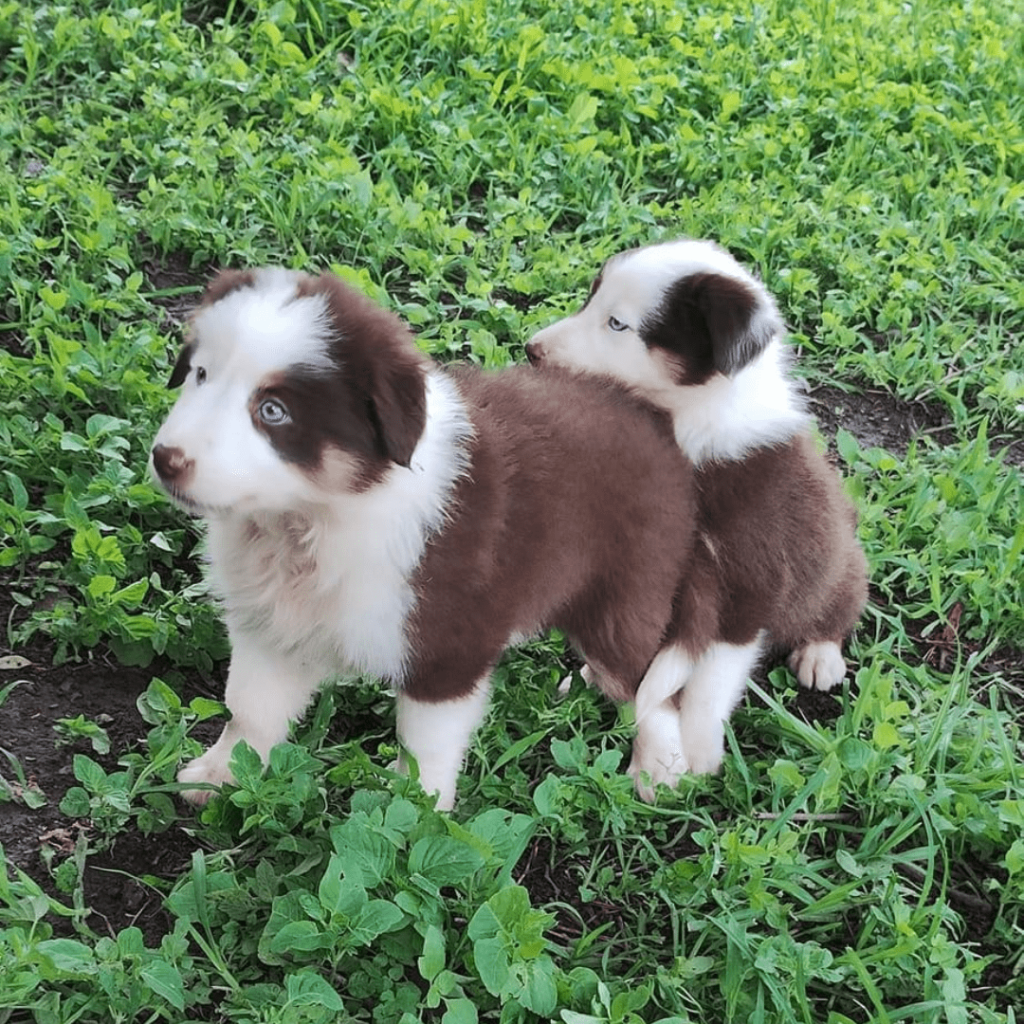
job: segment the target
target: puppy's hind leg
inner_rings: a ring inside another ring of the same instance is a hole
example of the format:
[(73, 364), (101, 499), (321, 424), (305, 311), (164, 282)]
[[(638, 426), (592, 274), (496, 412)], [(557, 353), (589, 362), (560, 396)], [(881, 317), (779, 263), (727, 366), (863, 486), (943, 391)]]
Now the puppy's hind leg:
[(758, 636), (753, 642), (742, 646), (716, 642), (705, 651), (698, 661), (687, 685), (680, 695), (678, 714), (680, 734), (690, 770), (695, 773), (711, 773), (719, 771), (724, 754), (724, 724), (743, 693), (750, 673), (761, 651), (762, 637)]
[[(214, 746), (179, 770), (178, 780), (187, 783), (206, 783), (218, 786), (232, 780), (229, 764), (232, 749), (243, 739), (265, 760), (273, 746), (287, 739), (289, 723), (304, 711), (325, 673), (321, 667), (267, 647), (249, 635), (232, 633), (232, 653), (224, 699), (232, 715)], [(206, 803), (212, 794), (209, 788), (183, 791), (184, 798), (197, 806)]]
[(852, 632), (863, 612), (868, 596), (868, 569), (864, 554), (852, 533), (845, 540), (845, 555), (841, 560), (837, 555), (836, 564), (843, 567), (831, 589), (830, 595), (813, 626), (806, 626), (800, 645), (793, 650), (787, 662), (801, 685), (807, 688), (827, 691), (840, 684), (846, 675), (846, 667), (841, 648), (843, 639)]
[[(483, 677), (469, 693), (458, 699), (432, 703), (416, 700), (400, 689), (397, 698), (397, 731), (400, 742), (415, 759), (419, 768), (420, 782), (424, 791), (438, 793), (437, 805), (438, 810), (451, 810), (454, 806), (458, 776), (473, 733), (485, 716), (490, 688), (488, 675)], [(399, 767), (404, 769), (404, 758), (399, 758)]]
[(839, 643), (833, 640), (806, 642), (793, 650), (787, 661), (787, 665), (797, 677), (799, 683), (806, 688), (827, 691), (840, 684), (846, 675), (846, 665)]

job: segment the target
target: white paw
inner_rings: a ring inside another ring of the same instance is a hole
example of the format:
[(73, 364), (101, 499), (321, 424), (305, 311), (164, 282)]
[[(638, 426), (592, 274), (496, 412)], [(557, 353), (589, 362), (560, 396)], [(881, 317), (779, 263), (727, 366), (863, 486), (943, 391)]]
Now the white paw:
[(792, 652), (787, 663), (790, 670), (794, 672), (800, 684), (806, 688), (827, 691), (842, 682), (846, 674), (846, 664), (838, 644), (832, 641), (819, 641), (806, 643)]
[(633, 778), (636, 791), (641, 800), (650, 803), (654, 801), (656, 787), (661, 784), (674, 788), (683, 774), (690, 770), (688, 755), (680, 734), (678, 712), (670, 701), (656, 707), (638, 722), (632, 757), (627, 773)]
[[(437, 797), (435, 809), (439, 811), (453, 811), (455, 802), (456, 793), (454, 784), (447, 787), (437, 787), (432, 790), (428, 789), (429, 782), (425, 785), (421, 773), (420, 782), (422, 787), (429, 795), (432, 791)], [(389, 763), (388, 770), (400, 775), (408, 777), (410, 773), (410, 766), (404, 750), (397, 759)]]
[[(193, 760), (179, 770), (177, 778), (180, 783), (208, 783), (218, 787), (234, 781), (228, 765), (228, 756), (217, 750), (215, 746), (200, 757)], [(215, 794), (212, 789), (192, 789), (181, 791), (182, 798), (197, 806), (202, 806)]]
[[(596, 674), (589, 664), (585, 663), (579, 671), (579, 674), (587, 686), (594, 687), (598, 685), (596, 682)], [(560, 696), (564, 696), (570, 692), (574, 675), (570, 673), (561, 680), (557, 691)]]
[(634, 786), (639, 798), (648, 803), (654, 803), (657, 785), (664, 785), (674, 789), (683, 775), (688, 772), (688, 761), (681, 751), (670, 752), (662, 751), (655, 755), (634, 744), (632, 760), (626, 772), (634, 779)]
[(713, 774), (719, 772), (724, 756), (724, 724), (718, 721), (689, 723), (689, 727), (684, 714), (680, 724), (680, 730), (690, 770), (693, 774)]

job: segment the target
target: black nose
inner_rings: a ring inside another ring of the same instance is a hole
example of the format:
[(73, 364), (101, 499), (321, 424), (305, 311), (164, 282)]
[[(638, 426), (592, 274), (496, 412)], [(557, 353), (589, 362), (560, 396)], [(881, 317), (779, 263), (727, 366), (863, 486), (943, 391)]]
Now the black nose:
[(152, 459), (154, 467), (159, 477), (166, 483), (173, 483), (177, 481), (189, 471), (193, 464), (192, 460), (188, 459), (182, 449), (158, 444), (152, 449)]
[(527, 358), (531, 365), (537, 366), (541, 363), (543, 356), (543, 351), (541, 346), (535, 341), (531, 341), (526, 344), (525, 349)]

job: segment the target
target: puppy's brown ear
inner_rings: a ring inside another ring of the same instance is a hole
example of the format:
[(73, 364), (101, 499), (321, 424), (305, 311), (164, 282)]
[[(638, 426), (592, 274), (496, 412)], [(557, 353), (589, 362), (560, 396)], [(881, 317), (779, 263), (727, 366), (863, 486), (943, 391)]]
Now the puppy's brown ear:
[(389, 361), (376, 366), (369, 401), (371, 421), (377, 438), (380, 454), (399, 465), (408, 467), (414, 450), (423, 432), (426, 421), (426, 384), (424, 363), (418, 352), (410, 353), (392, 350)]
[(732, 375), (752, 361), (783, 328), (781, 317), (771, 296), (758, 284), (711, 272), (692, 274), (679, 283), (678, 298), (702, 320), (710, 348), (711, 363), (714, 369), (726, 375)]
[(426, 424), (426, 375), (430, 362), (416, 347), (410, 331), (400, 318), (380, 307), (332, 274), (324, 273), (317, 277), (303, 279), (296, 288), (298, 297), (324, 294), (336, 335), (331, 345), (331, 356), (336, 365), (343, 368), (350, 385), (365, 405), (376, 454), (399, 465), (407, 466)]
[(182, 385), (187, 377), (191, 367), (192, 344), (186, 343), (180, 351), (167, 384), (167, 389), (174, 389)]
[(252, 287), (255, 283), (255, 276), (252, 271), (245, 271), (226, 269), (217, 272), (207, 285), (202, 296), (201, 305), (206, 306), (214, 304), (233, 292), (244, 287)]
[(659, 349), (666, 354), (675, 382), (681, 385), (702, 385), (715, 374), (733, 375), (754, 359), (785, 326), (770, 294), (755, 281), (708, 270), (691, 274), (676, 281), (665, 291), (661, 304), (641, 323), (641, 335), (649, 349)]

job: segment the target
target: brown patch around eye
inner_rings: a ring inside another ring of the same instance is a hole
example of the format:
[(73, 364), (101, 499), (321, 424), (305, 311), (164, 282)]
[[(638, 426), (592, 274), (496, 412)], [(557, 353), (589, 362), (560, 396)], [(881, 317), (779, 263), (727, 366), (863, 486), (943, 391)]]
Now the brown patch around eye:
[(167, 389), (173, 389), (182, 385), (187, 377), (191, 367), (191, 358), (194, 346), (190, 343), (186, 343), (181, 349), (178, 356), (167, 384)]
[(677, 360), (683, 372), (683, 379), (674, 378), (679, 384), (696, 385), (705, 383), (717, 373), (730, 374), (747, 362), (756, 351), (748, 355), (749, 323), (757, 300), (743, 282), (710, 272), (700, 272), (678, 279), (666, 289), (659, 305), (646, 316), (640, 326), (641, 337), (650, 351), (663, 351)]
[[(254, 428), (265, 437), (283, 460), (297, 466), (326, 490), (360, 490), (369, 478), (383, 473), (388, 464), (379, 457), (373, 426), (364, 401), (354, 392), (341, 369), (326, 372), (296, 366), (292, 370), (268, 375), (250, 397), (249, 412)], [(260, 404), (269, 400), (279, 402), (288, 411), (288, 420), (279, 424), (266, 423), (259, 415)]]

